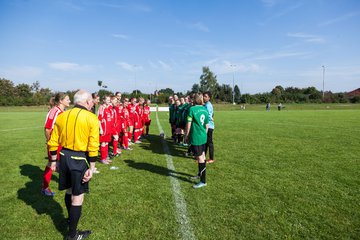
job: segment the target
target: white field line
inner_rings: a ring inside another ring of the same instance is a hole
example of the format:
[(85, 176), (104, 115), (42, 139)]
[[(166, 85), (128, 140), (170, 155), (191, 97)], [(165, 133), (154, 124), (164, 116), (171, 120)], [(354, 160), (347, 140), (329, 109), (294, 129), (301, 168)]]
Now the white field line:
[(0, 132), (4, 132), (15, 131), (25, 130), (30, 129), (40, 128), (44, 126), (38, 126), (36, 127), (32, 127), (20, 128), (8, 129), (4, 129), (0, 130)]
[[(183, 196), (179, 182), (174, 173), (170, 173), (170, 181), (172, 186), (172, 190), (175, 202), (176, 208), (176, 215), (177, 221), (180, 225), (180, 230), (183, 240), (195, 240), (196, 238), (194, 234), (189, 220), (187, 216), (187, 208), (185, 200)], [(165, 154), (167, 162), (167, 168), (173, 172), (175, 172), (175, 169), (170, 151), (166, 142), (163, 138), (162, 140), (162, 144)], [(164, 132), (160, 123), (157, 112), (156, 113), (156, 119), (159, 131), (159, 132), (164, 134)], [(164, 136), (165, 139), (165, 134)]]

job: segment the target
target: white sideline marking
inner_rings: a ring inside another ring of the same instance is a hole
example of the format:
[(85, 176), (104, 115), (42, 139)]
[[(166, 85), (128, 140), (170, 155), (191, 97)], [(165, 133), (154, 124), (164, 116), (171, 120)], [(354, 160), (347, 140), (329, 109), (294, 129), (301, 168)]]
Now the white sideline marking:
[[(195, 240), (196, 238), (192, 230), (190, 222), (187, 216), (187, 209), (185, 200), (182, 194), (180, 185), (177, 179), (175, 174), (171, 173), (170, 181), (172, 186), (172, 190), (175, 202), (177, 215), (176, 214), (177, 221), (180, 225), (180, 230), (182, 235), (182, 239), (187, 240)], [(166, 142), (163, 138), (162, 143), (163, 149), (165, 153), (167, 162), (167, 168), (172, 171), (175, 171), (175, 169), (170, 151)], [(156, 119), (158, 127), (160, 133), (164, 133), (158, 117), (158, 113), (156, 111)], [(165, 139), (165, 134), (164, 137)]]
[(36, 126), (38, 127), (33, 127), (21, 128), (7, 129), (0, 130), (0, 132), (16, 131), (22, 130), (33, 129), (37, 128), (41, 128), (43, 126)]

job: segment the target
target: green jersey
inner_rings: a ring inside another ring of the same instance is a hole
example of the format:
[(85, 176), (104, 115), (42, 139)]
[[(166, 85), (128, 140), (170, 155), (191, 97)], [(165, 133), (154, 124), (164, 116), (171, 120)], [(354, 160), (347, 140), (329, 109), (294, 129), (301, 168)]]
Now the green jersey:
[(174, 104), (169, 104), (169, 123), (174, 124), (176, 123), (176, 105)]
[(187, 121), (193, 123), (191, 124), (190, 133), (190, 144), (198, 146), (201, 145), (205, 144), (207, 141), (206, 125), (209, 123), (209, 114), (206, 108), (205, 108), (201, 105), (197, 105), (190, 108), (189, 113), (187, 119)]

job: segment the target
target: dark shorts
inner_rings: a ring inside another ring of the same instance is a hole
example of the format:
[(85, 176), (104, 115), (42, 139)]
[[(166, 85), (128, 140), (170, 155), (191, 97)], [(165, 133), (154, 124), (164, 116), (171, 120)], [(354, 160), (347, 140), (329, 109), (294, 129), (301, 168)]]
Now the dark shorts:
[(59, 190), (63, 190), (67, 189), (72, 188), (72, 195), (78, 195), (89, 192), (89, 182), (83, 183), (82, 182), (83, 177), (88, 167), (89, 169), (88, 165), (85, 152), (80, 152), (72, 151), (67, 149), (63, 149), (60, 153), (59, 176)]
[(192, 144), (191, 149), (195, 157), (201, 156), (205, 151), (206, 147), (206, 144), (202, 144), (204, 145), (193, 145)]

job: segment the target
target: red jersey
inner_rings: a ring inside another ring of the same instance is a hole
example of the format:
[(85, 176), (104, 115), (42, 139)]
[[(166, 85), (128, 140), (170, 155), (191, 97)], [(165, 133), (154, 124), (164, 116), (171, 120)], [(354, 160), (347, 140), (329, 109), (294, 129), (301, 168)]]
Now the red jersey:
[(101, 135), (105, 135), (112, 134), (113, 128), (113, 113), (111, 105), (106, 107), (102, 105), (99, 109), (98, 116), (98, 118), (100, 122), (100, 129), (102, 133)]
[(143, 114), (142, 119), (146, 122), (148, 122), (150, 120), (150, 116), (151, 110), (150, 112), (150, 107), (146, 105), (147, 106), (144, 106), (143, 110)]
[(123, 107), (121, 109), (120, 118), (122, 119), (121, 122), (121, 130), (122, 132), (126, 132), (127, 128), (129, 125), (129, 112), (127, 108)]
[(120, 106), (115, 106), (112, 108), (113, 114), (113, 129), (114, 127), (113, 131), (116, 136), (120, 131), (119, 132), (120, 128), (121, 121), (120, 114)]
[(56, 106), (49, 110), (49, 111), (46, 117), (45, 124), (45, 129), (49, 129), (52, 130), (54, 126), (57, 116), (63, 112), (63, 110), (57, 106)]

